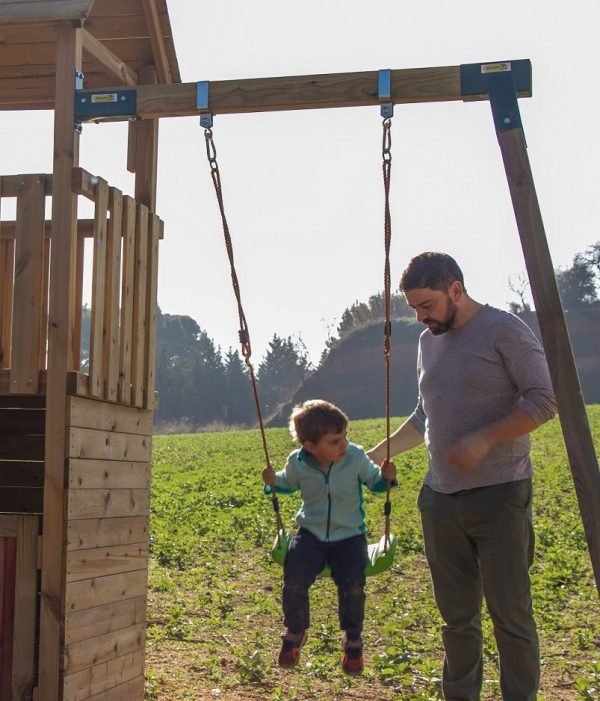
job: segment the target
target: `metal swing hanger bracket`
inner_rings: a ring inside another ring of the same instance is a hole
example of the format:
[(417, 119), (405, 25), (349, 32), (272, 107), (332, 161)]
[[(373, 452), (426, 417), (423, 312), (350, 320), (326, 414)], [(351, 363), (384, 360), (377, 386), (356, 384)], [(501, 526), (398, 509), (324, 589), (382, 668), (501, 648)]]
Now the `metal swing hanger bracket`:
[(496, 131), (501, 132), (523, 127), (518, 104), (518, 96), (532, 96), (531, 64), (530, 60), (517, 60), (478, 64), (466, 64), (460, 66), (461, 84), (461, 93), (464, 100), (475, 99), (469, 96), (487, 94), (491, 105)]
[(200, 116), (200, 126), (206, 129), (212, 128), (213, 124), (213, 114), (208, 111), (209, 95), (209, 81), (198, 81), (196, 84), (196, 109), (202, 112)]
[(378, 71), (378, 97), (381, 103), (380, 110), (381, 116), (385, 119), (393, 118), (394, 110), (394, 106), (391, 101), (391, 69), (382, 69)]

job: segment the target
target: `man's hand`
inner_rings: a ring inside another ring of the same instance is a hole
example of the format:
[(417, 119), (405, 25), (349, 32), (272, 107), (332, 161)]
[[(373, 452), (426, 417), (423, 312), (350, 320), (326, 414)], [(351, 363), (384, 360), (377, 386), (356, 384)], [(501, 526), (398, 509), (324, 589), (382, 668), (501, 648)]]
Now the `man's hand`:
[(381, 466), (381, 475), (387, 482), (391, 482), (396, 479), (396, 467), (394, 463), (385, 459)]
[(272, 466), (268, 465), (263, 469), (262, 474), (262, 478), (264, 483), (272, 487), (275, 485), (276, 478), (276, 474)]
[(493, 445), (481, 432), (474, 432), (464, 436), (453, 445), (446, 453), (446, 460), (449, 464), (458, 469), (464, 471), (469, 471), (475, 469), (479, 464), (489, 453)]

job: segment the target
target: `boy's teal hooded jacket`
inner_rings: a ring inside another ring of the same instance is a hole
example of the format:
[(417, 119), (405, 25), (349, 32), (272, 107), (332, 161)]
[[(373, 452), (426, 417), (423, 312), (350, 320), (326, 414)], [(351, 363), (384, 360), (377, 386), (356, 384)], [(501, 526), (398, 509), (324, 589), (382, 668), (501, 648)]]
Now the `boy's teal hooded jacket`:
[[(296, 516), (296, 524), (308, 530), (323, 542), (337, 541), (365, 533), (366, 528), (364, 516), (362, 487), (364, 483), (372, 492), (386, 492), (386, 481), (382, 478), (380, 468), (370, 460), (361, 446), (349, 442), (344, 458), (332, 464), (327, 472), (323, 471), (310, 453), (303, 448), (294, 451), (289, 455), (284, 469), (276, 474), (276, 493), (287, 494), (300, 490), (303, 502)], [(265, 486), (265, 493), (271, 493), (271, 487)]]

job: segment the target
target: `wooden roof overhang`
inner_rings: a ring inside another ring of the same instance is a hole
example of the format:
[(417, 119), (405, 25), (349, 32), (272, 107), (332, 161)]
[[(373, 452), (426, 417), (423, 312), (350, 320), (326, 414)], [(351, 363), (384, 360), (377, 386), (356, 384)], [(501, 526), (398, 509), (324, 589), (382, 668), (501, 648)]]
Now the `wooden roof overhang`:
[(181, 82), (166, 0), (0, 0), (0, 110), (54, 109), (57, 27), (60, 23), (70, 22), (82, 27), (84, 88), (100, 89), (120, 84), (137, 85), (140, 70), (148, 66), (155, 66), (158, 82), (164, 84)]

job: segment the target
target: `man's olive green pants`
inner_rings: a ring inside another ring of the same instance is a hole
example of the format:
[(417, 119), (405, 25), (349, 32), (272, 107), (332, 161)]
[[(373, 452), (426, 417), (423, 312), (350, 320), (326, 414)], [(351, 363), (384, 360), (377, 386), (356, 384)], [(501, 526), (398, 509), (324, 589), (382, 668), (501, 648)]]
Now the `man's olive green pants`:
[(430, 568), (436, 601), (444, 622), (442, 632), (445, 655), (443, 674), (443, 691), (447, 701), (477, 701), (480, 697), (483, 675), (481, 617), (480, 615), (483, 595), (493, 623), (500, 662), (500, 685), (504, 701), (535, 701), (539, 682), (539, 646), (531, 602), (529, 572), (533, 557), (534, 539), (531, 517), (532, 484), (530, 479), (516, 481), (443, 495), (424, 485), (418, 499), (422, 522), (426, 555)]

